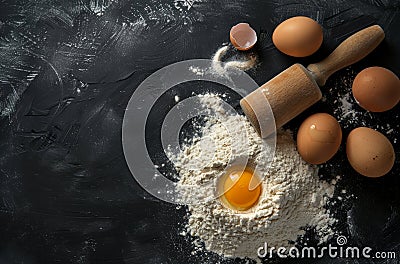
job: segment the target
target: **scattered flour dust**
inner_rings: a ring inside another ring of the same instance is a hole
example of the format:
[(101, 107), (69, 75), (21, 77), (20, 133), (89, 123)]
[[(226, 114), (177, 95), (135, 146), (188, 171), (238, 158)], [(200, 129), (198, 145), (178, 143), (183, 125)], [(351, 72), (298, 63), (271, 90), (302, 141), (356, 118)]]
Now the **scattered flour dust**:
[(197, 3), (200, 3), (204, 1), (200, 0), (174, 0), (174, 4), (175, 8), (179, 10), (179, 11), (183, 11), (184, 9), (189, 10)]
[(350, 67), (344, 70), (343, 77), (337, 80), (329, 90), (330, 93), (334, 94), (335, 99), (333, 103), (334, 105), (334, 114), (338, 119), (339, 123), (345, 128), (351, 127), (355, 121), (362, 121), (362, 125), (367, 125), (364, 119), (364, 115), (366, 114), (366, 111), (358, 110), (354, 106), (357, 104), (352, 94), (352, 84), (355, 77), (357, 73)]
[(242, 56), (237, 55), (235, 56), (236, 58), (231, 59), (228, 61), (224, 62), (222, 59), (227, 53), (229, 49), (229, 46), (223, 46), (217, 50), (212, 59), (213, 65), (213, 69), (216, 73), (220, 74), (224, 74), (228, 68), (236, 68), (240, 70), (246, 71), (251, 69), (255, 67), (257, 63), (257, 57), (255, 54), (245, 55), (240, 55)]
[[(252, 209), (246, 212), (235, 211), (224, 206), (218, 198), (202, 204), (194, 204), (188, 205), (188, 223), (181, 235), (190, 235), (197, 238), (195, 254), (203, 250), (200, 242), (204, 242), (205, 249), (227, 257), (247, 257), (257, 260), (257, 249), (267, 241), (269, 247), (289, 246), (289, 241), (296, 241), (298, 237), (305, 233), (304, 226), (315, 227), (321, 243), (333, 235), (332, 225), (336, 222), (329, 214), (325, 208), (328, 199), (333, 196), (335, 184), (319, 180), (316, 167), (305, 163), (298, 154), (290, 132), (286, 131), (278, 131), (275, 157), (268, 171), (265, 158), (271, 150), (265, 147), (261, 139), (244, 116), (236, 114), (230, 114), (219, 111), (224, 115), (217, 117), (208, 117), (201, 133), (179, 154), (172, 159), (180, 175), (180, 180), (178, 184), (189, 184), (196, 185), (207, 179), (219, 177), (231, 158), (239, 158), (247, 152), (251, 161), (258, 164), (257, 172), (261, 178), (265, 176), (262, 183), (262, 192), (258, 202)], [(221, 100), (217, 95), (211, 94), (199, 96), (200, 103), (208, 108), (221, 109)], [(227, 127), (247, 131), (248, 139), (248, 145), (235, 144), (238, 140), (226, 131)], [(205, 167), (199, 171), (192, 171), (188, 161), (199, 159)], [(202, 137), (207, 137), (213, 139), (214, 147), (199, 146)], [(185, 192), (182, 187), (181, 196), (188, 198), (193, 194)]]
[(92, 10), (97, 16), (101, 16), (104, 15), (106, 9), (110, 6), (115, 2), (118, 2), (115, 0), (90, 0), (89, 7), (90, 5), (90, 10)]
[(191, 67), (190, 65), (189, 70), (198, 76), (204, 76), (205, 72), (205, 70), (198, 67), (192, 66)]

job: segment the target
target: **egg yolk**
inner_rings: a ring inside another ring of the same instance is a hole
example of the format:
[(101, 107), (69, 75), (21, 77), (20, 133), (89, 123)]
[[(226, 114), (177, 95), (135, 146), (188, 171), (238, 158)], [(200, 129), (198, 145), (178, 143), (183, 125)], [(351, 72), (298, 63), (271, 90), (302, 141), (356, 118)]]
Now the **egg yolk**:
[(250, 182), (252, 182), (253, 172), (246, 170), (241, 173), (239, 172), (232, 172), (227, 175), (226, 176), (223, 183), (223, 189), (224, 193), (222, 198), (234, 209), (239, 210), (246, 210), (250, 208), (258, 201), (261, 191), (261, 186), (259, 185), (251, 191), (250, 188)]

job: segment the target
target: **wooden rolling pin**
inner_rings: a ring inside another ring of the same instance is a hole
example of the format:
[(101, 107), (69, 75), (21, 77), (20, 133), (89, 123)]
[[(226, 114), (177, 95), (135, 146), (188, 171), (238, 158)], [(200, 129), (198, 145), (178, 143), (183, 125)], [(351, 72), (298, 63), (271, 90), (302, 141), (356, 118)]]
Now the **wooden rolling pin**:
[[(275, 131), (275, 128), (279, 128), (295, 117), (322, 98), (321, 91), (319, 87), (325, 85), (327, 78), (337, 71), (352, 64), (357, 62), (366, 56), (372, 51), (381, 43), (385, 36), (383, 29), (378, 24), (364, 29), (354, 34), (341, 43), (328, 57), (321, 62), (309, 65), (307, 68), (299, 64), (295, 64), (284, 71), (248, 95), (239, 102), (244, 112), (261, 137), (265, 138)], [(273, 115), (271, 117), (271, 108)]]

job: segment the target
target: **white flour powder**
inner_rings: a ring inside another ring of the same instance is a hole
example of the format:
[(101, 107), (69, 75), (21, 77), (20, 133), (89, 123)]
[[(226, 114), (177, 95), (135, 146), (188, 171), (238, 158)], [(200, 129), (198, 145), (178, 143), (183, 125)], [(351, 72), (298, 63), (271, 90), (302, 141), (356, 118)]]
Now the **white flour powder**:
[[(213, 70), (217, 73), (223, 75), (226, 71), (227, 69), (232, 68), (236, 68), (241, 70), (246, 71), (255, 67), (257, 63), (257, 59), (256, 55), (252, 54), (253, 55), (247, 55), (243, 56), (237, 55), (233, 58), (232, 58), (228, 61), (223, 61), (223, 57), (225, 56), (229, 49), (229, 46), (224, 46), (219, 49), (216, 52), (213, 56), (212, 60), (213, 62)], [(221, 63), (224, 62), (224, 65)]]
[[(333, 196), (334, 185), (319, 180), (317, 173), (317, 168), (304, 162), (299, 155), (289, 132), (280, 131), (277, 136), (276, 154), (270, 168), (267, 170), (268, 160), (268, 155), (271, 149), (262, 144), (262, 140), (258, 135), (244, 116), (228, 113), (222, 110), (221, 101), (216, 95), (209, 94), (198, 97), (204, 107), (216, 109), (221, 116), (217, 118), (209, 117), (204, 125), (201, 135), (195, 137), (192, 144), (186, 147), (182, 153), (172, 158), (180, 174), (180, 184), (200, 185), (205, 179), (216, 179), (221, 176), (224, 168), (230, 160), (248, 154), (252, 163), (258, 165), (257, 171), (260, 177), (265, 177), (262, 183), (262, 192), (258, 202), (253, 208), (246, 212), (235, 211), (227, 208), (217, 199), (201, 204), (193, 204), (188, 206), (189, 219), (186, 230), (183, 234), (197, 237), (204, 242), (206, 249), (228, 257), (248, 257), (257, 260), (257, 249), (267, 241), (269, 247), (289, 246), (288, 241), (294, 241), (305, 232), (300, 229), (307, 226), (314, 226), (320, 236), (320, 242), (325, 241), (333, 232), (330, 226), (335, 222), (329, 215), (324, 207), (328, 198)], [(236, 138), (243, 131), (247, 132), (248, 144), (240, 144), (244, 141)], [(200, 162), (202, 170), (193, 170), (193, 161)], [(181, 196), (188, 198), (194, 194), (183, 191)], [(206, 197), (211, 194), (204, 192)]]

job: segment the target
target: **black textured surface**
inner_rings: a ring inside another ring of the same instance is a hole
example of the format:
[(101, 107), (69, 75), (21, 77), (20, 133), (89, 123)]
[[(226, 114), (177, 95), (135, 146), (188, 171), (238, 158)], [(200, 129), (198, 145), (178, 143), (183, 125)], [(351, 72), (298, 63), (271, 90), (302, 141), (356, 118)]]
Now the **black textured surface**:
[[(255, 28), (260, 39), (254, 50), (261, 62), (259, 66), (248, 72), (260, 85), (295, 62), (306, 64), (322, 59), (341, 41), (354, 32), (376, 22), (386, 30), (386, 40), (369, 57), (353, 66), (352, 71), (344, 70), (332, 76), (324, 90), (325, 99), (291, 122), (288, 127), (295, 130), (303, 119), (312, 113), (320, 111), (334, 113), (340, 106), (336, 99), (347, 92), (341, 81), (345, 75), (352, 77), (365, 67), (376, 65), (386, 67), (400, 75), (400, 2), (396, 0), (373, 0), (341, 1), (306, 0), (302, 1), (276, 0), (265, 1), (209, 0), (196, 1), (189, 10), (182, 1), (80, 0), (0, 0), (0, 255), (0, 263), (214, 263), (241, 263), (239, 260), (224, 260), (210, 252), (191, 256), (191, 242), (177, 234), (186, 220), (184, 208), (177, 210), (174, 205), (163, 203), (148, 196), (134, 181), (125, 163), (121, 143), (121, 126), (124, 110), (129, 98), (139, 83), (156, 70), (171, 63), (187, 59), (208, 58), (227, 40), (230, 27), (238, 22), (247, 21)], [(329, 179), (341, 174), (343, 178), (339, 185), (355, 196), (346, 203), (337, 202), (332, 208), (339, 218), (338, 229), (349, 238), (349, 244), (367, 246), (380, 250), (400, 252), (400, 172), (398, 158), (392, 172), (383, 178), (373, 180), (360, 176), (350, 168), (342, 148), (335, 158), (321, 169), (321, 176)], [(310, 58), (294, 59), (279, 53), (272, 44), (271, 37), (274, 27), (285, 19), (296, 15), (310, 16), (323, 25), (325, 38), (322, 48)], [(385, 134), (389, 127), (394, 130), (387, 134), (399, 157), (399, 107), (383, 114), (367, 114), (355, 105), (358, 113), (353, 120), (346, 118), (341, 121), (345, 138), (351, 129), (363, 124), (378, 129)], [(397, 260), (363, 260), (325, 259), (320, 263), (398, 263)], [(304, 260), (306, 264), (317, 260)]]

